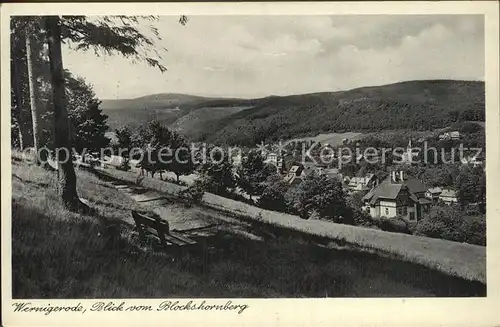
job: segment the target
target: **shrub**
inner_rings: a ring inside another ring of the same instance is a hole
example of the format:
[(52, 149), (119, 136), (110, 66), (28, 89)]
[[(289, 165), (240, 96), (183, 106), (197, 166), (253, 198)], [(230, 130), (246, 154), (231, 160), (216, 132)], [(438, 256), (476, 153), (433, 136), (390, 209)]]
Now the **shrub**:
[(360, 226), (370, 227), (371, 226), (376, 225), (375, 222), (371, 216), (366, 212), (358, 208), (352, 208), (352, 217), (353, 225)]
[(195, 182), (190, 186), (183, 190), (179, 192), (179, 196), (182, 200), (185, 205), (189, 207), (195, 204), (199, 204), (201, 201), (203, 197), (205, 190), (202, 183), (199, 183)]
[(125, 171), (129, 171), (131, 167), (130, 166), (129, 160), (125, 159), (124, 159), (118, 167), (117, 165), (117, 169), (120, 170)]
[(288, 196), (294, 210), (303, 218), (307, 218), (312, 210), (316, 210), (321, 217), (327, 219), (340, 222), (349, 214), (349, 209), (346, 202), (345, 195), (340, 181), (336, 179), (330, 178), (324, 175), (319, 176), (315, 174), (311, 174), (292, 192)]
[(169, 177), (165, 177), (163, 180), (167, 182), (182, 186), (188, 186), (188, 185), (185, 181), (179, 180), (178, 180), (175, 178)]
[(273, 175), (266, 180), (266, 185), (261, 196), (258, 201), (258, 206), (265, 209), (283, 212), (287, 212), (287, 207), (285, 199), (285, 195), (287, 191), (288, 185), (279, 175)]
[(373, 219), (376, 225), (381, 229), (385, 231), (402, 233), (411, 234), (411, 232), (407, 220), (399, 216), (392, 218), (375, 218)]
[(473, 210), (463, 212), (456, 206), (435, 206), (428, 215), (418, 222), (416, 227), (415, 234), (425, 236), (460, 242), (465, 242), (478, 245), (486, 245), (486, 225), (485, 216)]

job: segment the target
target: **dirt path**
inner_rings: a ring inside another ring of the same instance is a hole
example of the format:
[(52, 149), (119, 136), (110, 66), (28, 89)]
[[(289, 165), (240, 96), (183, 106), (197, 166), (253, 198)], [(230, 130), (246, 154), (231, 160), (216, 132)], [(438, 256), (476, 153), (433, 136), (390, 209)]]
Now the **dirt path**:
[(263, 240), (263, 235), (257, 231), (253, 231), (254, 227), (250, 224), (237, 219), (226, 216), (212, 209), (196, 207), (187, 207), (175, 201), (171, 196), (139, 186), (127, 184), (119, 181), (110, 182), (116, 189), (135, 200), (143, 210), (154, 212), (169, 223), (171, 229), (179, 231), (193, 233), (199, 236), (210, 236), (215, 234), (221, 230), (227, 230), (253, 240)]

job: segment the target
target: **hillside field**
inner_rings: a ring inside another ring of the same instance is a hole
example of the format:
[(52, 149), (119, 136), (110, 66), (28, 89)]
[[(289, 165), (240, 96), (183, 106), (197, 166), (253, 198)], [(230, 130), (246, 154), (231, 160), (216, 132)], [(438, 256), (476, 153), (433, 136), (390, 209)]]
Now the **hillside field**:
[[(373, 253), (361, 252), (325, 247), (306, 237), (300, 237), (262, 228), (257, 230), (253, 225), (242, 222), (227, 222), (228, 218), (210, 210), (182, 209), (185, 216), (196, 215), (195, 219), (220, 219), (218, 234), (201, 242), (200, 247), (181, 253), (156, 249), (152, 244), (139, 242), (130, 218), (130, 210), (137, 209), (137, 204), (109, 185), (107, 181), (89, 172), (77, 170), (79, 195), (98, 211), (98, 216), (86, 216), (68, 212), (59, 204), (55, 190), (55, 174), (22, 162), (15, 155), (12, 160), (12, 257), (13, 299), (78, 298), (228, 297), (348, 297), (387, 296), (461, 296), (484, 295), (485, 288), (412, 263), (381, 257)], [(271, 239), (262, 236), (274, 234)]]

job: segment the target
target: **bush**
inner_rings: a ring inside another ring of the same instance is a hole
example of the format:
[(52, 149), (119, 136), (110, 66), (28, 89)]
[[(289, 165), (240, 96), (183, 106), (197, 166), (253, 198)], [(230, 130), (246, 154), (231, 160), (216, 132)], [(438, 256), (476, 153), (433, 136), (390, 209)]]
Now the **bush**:
[(412, 234), (407, 220), (399, 216), (392, 218), (374, 218), (373, 221), (375, 222), (376, 226), (385, 231), (391, 232), (395, 232), (408, 234)]
[(287, 212), (287, 205), (285, 199), (285, 195), (288, 189), (288, 185), (281, 177), (277, 175), (272, 175), (266, 182), (266, 186), (263, 191), (257, 203), (259, 207), (266, 209), (271, 210), (282, 212)]
[(169, 177), (165, 177), (163, 180), (167, 182), (182, 186), (188, 186), (188, 185), (185, 181), (179, 180), (178, 182), (176, 178)]
[(241, 194), (240, 194), (233, 192), (225, 192), (227, 193), (220, 194), (220, 195), (229, 199), (230, 199), (241, 202), (246, 203), (251, 205), (255, 205), (255, 201), (251, 199), (247, 198)]
[(119, 170), (125, 171), (129, 171), (131, 167), (130, 166), (129, 160), (124, 159), (119, 166), (115, 167)]
[(287, 195), (287, 200), (293, 207), (293, 211), (298, 213), (300, 217), (307, 219), (309, 215), (314, 209), (322, 218), (332, 220), (341, 223), (349, 214), (349, 208), (346, 202), (345, 194), (342, 188), (341, 182), (336, 179), (323, 175), (309, 174), (299, 186)]
[(198, 183), (196, 182), (192, 184), (192, 185), (185, 189), (179, 192), (179, 196), (182, 200), (185, 205), (189, 207), (193, 206), (192, 205), (201, 203), (205, 190), (202, 183)]
[(415, 234), (429, 237), (438, 238), (459, 242), (465, 242), (478, 245), (486, 245), (486, 223), (484, 214), (481, 214), (474, 210), (462, 211), (456, 206), (435, 206), (428, 215), (418, 222), (416, 227)]
[(359, 226), (370, 227), (376, 225), (376, 224), (373, 218), (366, 212), (358, 208), (353, 208), (352, 211), (352, 217), (353, 225)]

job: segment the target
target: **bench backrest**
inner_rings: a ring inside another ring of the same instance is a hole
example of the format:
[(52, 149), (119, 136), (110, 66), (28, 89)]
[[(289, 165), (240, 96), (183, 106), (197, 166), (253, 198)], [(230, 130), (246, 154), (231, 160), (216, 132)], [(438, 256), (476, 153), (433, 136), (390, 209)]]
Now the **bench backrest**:
[(143, 237), (146, 231), (152, 232), (151, 229), (156, 230), (156, 236), (158, 236), (162, 242), (166, 242), (165, 238), (165, 234), (169, 235), (169, 225), (167, 221), (156, 218), (150, 217), (135, 211), (132, 211), (132, 216), (135, 222), (138, 229), (140, 235)]

